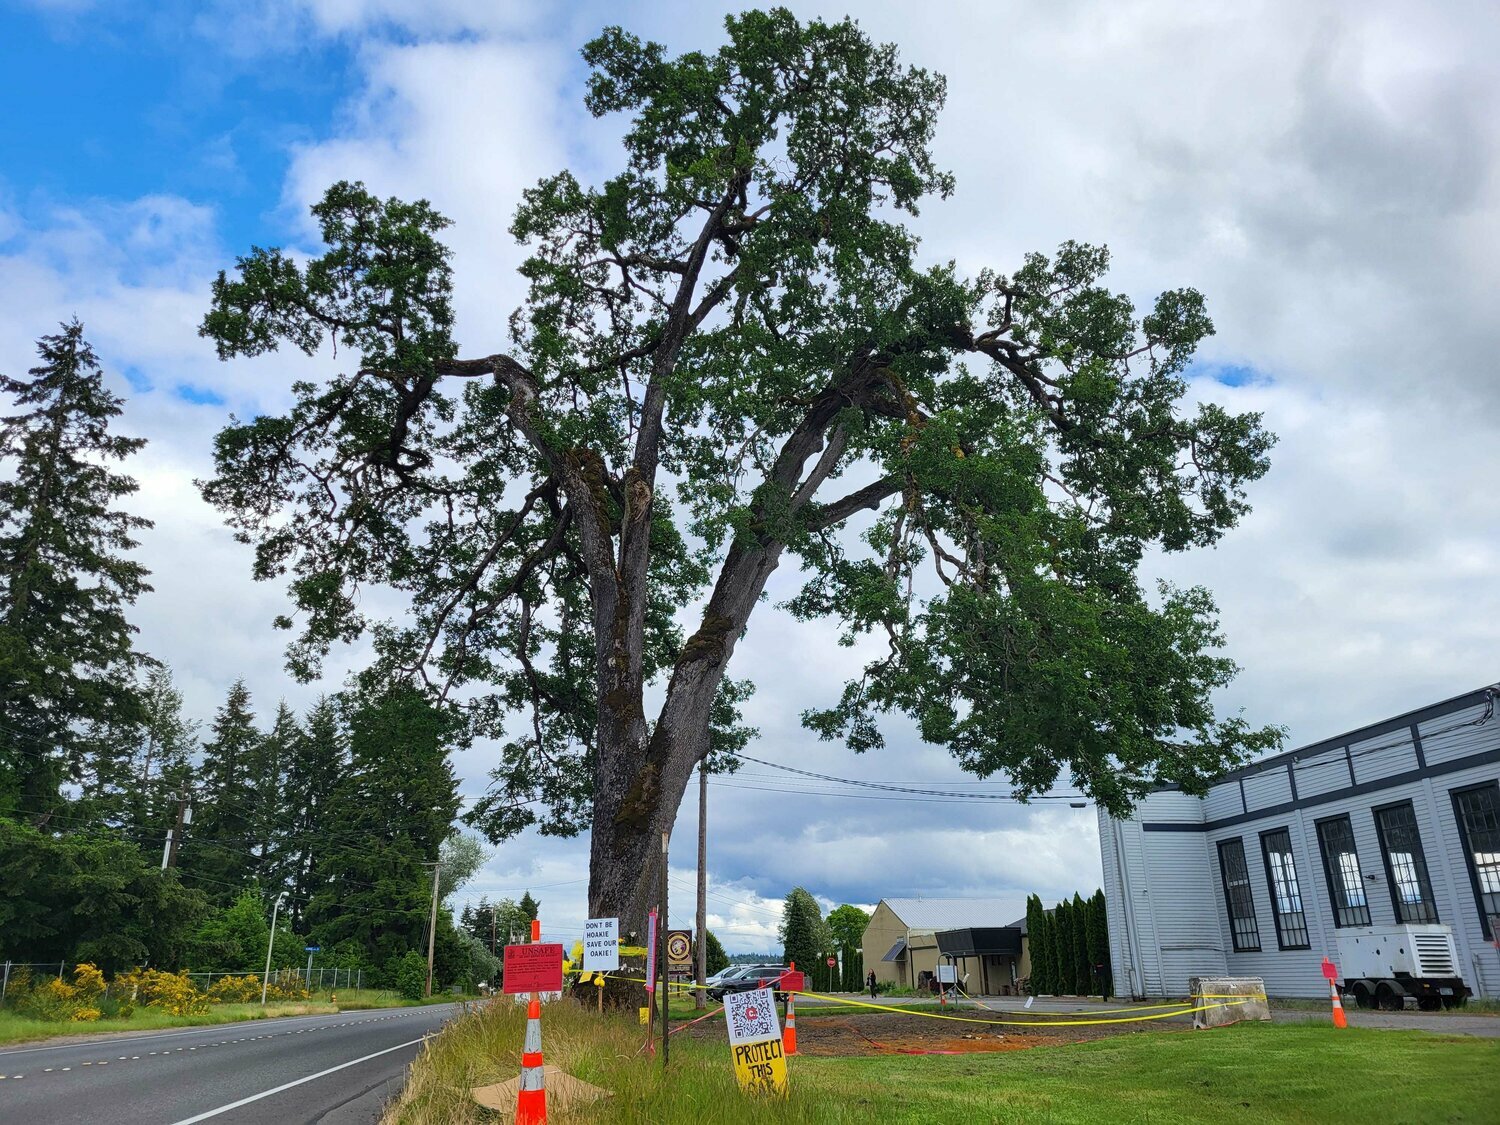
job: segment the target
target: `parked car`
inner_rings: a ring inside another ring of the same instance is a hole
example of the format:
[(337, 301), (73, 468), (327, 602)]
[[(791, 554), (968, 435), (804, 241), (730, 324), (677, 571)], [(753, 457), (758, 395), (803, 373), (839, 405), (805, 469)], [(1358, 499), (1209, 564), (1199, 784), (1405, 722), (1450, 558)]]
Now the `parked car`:
[[(723, 979), (708, 990), (709, 996), (716, 1001), (721, 999), (727, 994), (753, 990), (761, 988), (774, 987), (781, 976), (788, 971), (787, 966), (775, 965), (756, 965), (744, 967), (745, 971), (734, 977)], [(776, 998), (783, 1001), (786, 995), (778, 993)]]

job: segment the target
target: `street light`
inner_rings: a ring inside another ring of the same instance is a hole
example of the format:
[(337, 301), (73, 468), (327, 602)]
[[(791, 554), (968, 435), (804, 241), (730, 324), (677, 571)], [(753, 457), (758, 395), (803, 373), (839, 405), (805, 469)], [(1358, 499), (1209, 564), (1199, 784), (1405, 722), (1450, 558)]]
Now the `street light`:
[(280, 903), (285, 896), (285, 891), (277, 895), (273, 908), (273, 914), (268, 945), (265, 972), (263, 978), (263, 985), (261, 1001), (261, 1005), (265, 1006), (276, 926)]

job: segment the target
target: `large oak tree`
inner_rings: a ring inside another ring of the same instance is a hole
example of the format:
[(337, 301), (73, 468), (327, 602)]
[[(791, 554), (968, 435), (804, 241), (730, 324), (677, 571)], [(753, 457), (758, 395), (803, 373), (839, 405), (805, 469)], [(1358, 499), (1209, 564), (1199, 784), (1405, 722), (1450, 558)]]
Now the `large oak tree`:
[[(224, 429), (205, 494), (256, 549), (255, 575), (288, 578), (299, 618), (291, 665), (311, 675), (329, 646), (374, 630), (383, 676), (411, 679), (466, 707), (476, 733), (507, 731), (490, 796), (472, 815), (497, 840), (534, 823), (547, 833), (591, 829), (590, 909), (639, 930), (655, 884), (659, 832), (670, 829), (692, 770), (714, 745), (729, 742), (744, 688), (725, 673), (770, 577), (789, 555), (808, 577), (790, 612), (839, 621), (851, 642), (871, 633), (880, 650), (808, 725), (859, 750), (879, 744), (879, 714), (904, 713), (971, 771), (1008, 774), (1023, 795), (1042, 792), (1062, 775), (1116, 811), (1159, 779), (1190, 786), (1276, 737), (1215, 716), (1208, 697), (1231, 677), (1207, 591), (1140, 588), (1142, 553), (1210, 545), (1246, 511), (1243, 487), (1266, 471), (1271, 440), (1258, 416), (1185, 406), (1184, 369), (1211, 324), (1195, 290), (1167, 291), (1144, 316), (1103, 284), (1107, 252), (1072, 242), (1007, 274), (922, 263), (902, 216), (952, 188), (929, 151), (945, 84), (847, 23), (802, 22), (778, 9), (731, 18), (720, 50), (679, 56), (613, 28), (586, 46), (589, 110), (624, 117), (624, 167), (598, 185), (561, 171), (525, 193), (514, 222), (530, 292), (504, 331), (486, 324), (478, 351), (461, 352), (454, 333), (445, 220), (426, 203), (377, 199), (359, 184), (337, 183), (314, 208), (326, 249), (309, 261), (258, 248), (217, 281), (204, 329), (224, 358), (335, 343), (346, 368), (296, 386), (291, 410)], [(360, 591), (375, 584), (402, 592), (411, 612), (397, 623), (366, 620)]]

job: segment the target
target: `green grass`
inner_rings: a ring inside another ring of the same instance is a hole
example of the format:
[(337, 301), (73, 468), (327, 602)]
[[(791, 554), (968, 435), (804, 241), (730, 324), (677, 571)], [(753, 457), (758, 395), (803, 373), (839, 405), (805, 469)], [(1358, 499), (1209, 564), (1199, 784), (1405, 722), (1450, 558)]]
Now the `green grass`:
[[(551, 1113), (552, 1120), (697, 1125), (720, 1123), (1006, 1122), (1099, 1123), (1308, 1122), (1408, 1123), (1500, 1121), (1500, 1041), (1402, 1031), (1337, 1030), (1315, 1025), (1244, 1024), (1208, 1032), (1145, 1032), (1081, 1044), (981, 1055), (790, 1059), (792, 1096), (785, 1104), (748, 1102), (736, 1088), (725, 1043), (673, 1039), (668, 1081), (659, 1064), (637, 1054), (643, 1030), (626, 1017), (600, 1017), (570, 1004), (553, 1004), (543, 1011), (543, 1050), (546, 1062), (614, 1092), (613, 1097), (575, 1114)], [(499, 1003), (461, 1017), (425, 1048), (384, 1125), (441, 1125), (508, 1120), (480, 1109), (469, 1099), (469, 1088), (514, 1078), (519, 1069), (525, 1010)]]
[(281, 1017), (454, 1002), (464, 998), (445, 994), (421, 1001), (406, 1001), (391, 991), (368, 990), (339, 990), (338, 1005), (329, 1004), (322, 991), (307, 1001), (271, 1001), (264, 1008), (257, 1003), (213, 1005), (207, 1012), (185, 1016), (174, 1016), (155, 1008), (139, 1006), (128, 1019), (105, 1019), (89, 1022), (44, 1022), (0, 1009), (0, 1044), (11, 1045), (24, 1042), (68, 1036), (149, 1031), (182, 1027), (207, 1026)]

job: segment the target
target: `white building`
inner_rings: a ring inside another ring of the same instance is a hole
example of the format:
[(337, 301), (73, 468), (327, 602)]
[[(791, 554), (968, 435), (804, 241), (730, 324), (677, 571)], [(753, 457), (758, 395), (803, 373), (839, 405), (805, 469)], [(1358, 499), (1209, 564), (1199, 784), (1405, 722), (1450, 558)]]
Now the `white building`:
[(1500, 689), (1497, 684), (1232, 771), (1219, 779), (1202, 799), (1169, 787), (1148, 794), (1127, 821), (1100, 814), (1103, 869), (1115, 986), (1134, 996), (1184, 996), (1191, 975), (1263, 976), (1270, 995), (1327, 997), (1319, 966), (1325, 955), (1336, 960), (1338, 928), (1433, 922), (1451, 926), (1463, 980), (1476, 997), (1500, 997), (1500, 952), (1493, 944), (1500, 915)]

